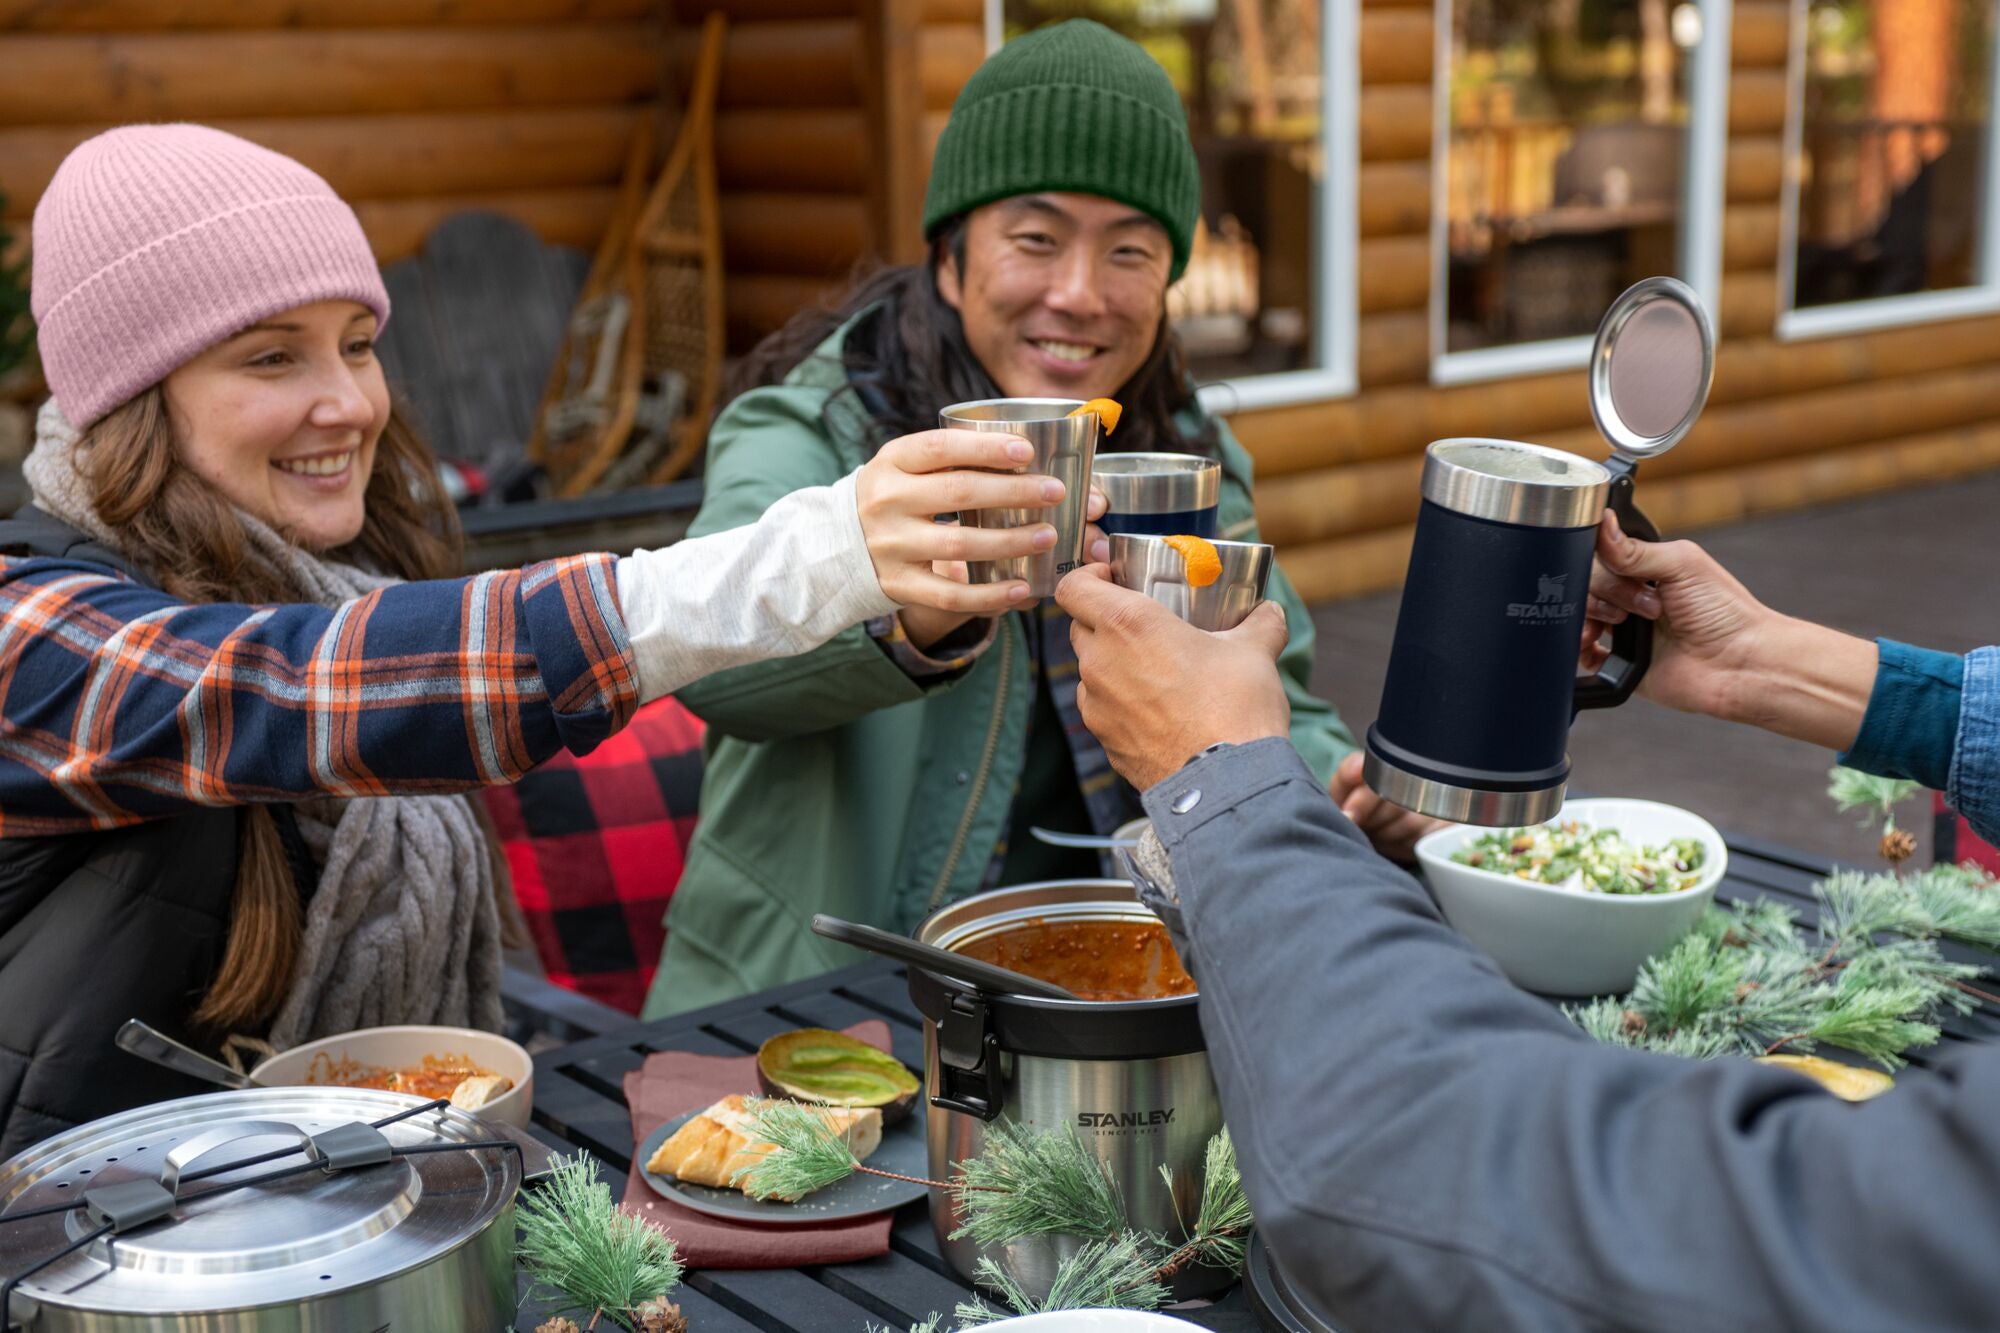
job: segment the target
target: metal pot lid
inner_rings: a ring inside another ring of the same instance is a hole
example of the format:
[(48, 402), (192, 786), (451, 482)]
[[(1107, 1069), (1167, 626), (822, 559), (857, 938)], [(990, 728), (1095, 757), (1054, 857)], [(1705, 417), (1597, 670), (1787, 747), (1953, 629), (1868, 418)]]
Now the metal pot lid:
[[(99, 1240), (17, 1286), (13, 1314), (22, 1317), (25, 1297), (38, 1305), (110, 1313), (220, 1312), (283, 1304), (364, 1287), (431, 1262), (476, 1238), (508, 1212), (521, 1181), (519, 1158), (508, 1150), (426, 1152), (335, 1172), (314, 1170), (283, 1180), (180, 1203), (169, 1217)], [(386, 1091), (332, 1087), (281, 1087), (209, 1094), (148, 1106), (93, 1122), (41, 1143), (0, 1166), (0, 1281), (22, 1272), (97, 1228), (82, 1209), (7, 1223), (9, 1215), (78, 1202), (85, 1191), (134, 1180), (162, 1182), (270, 1154), (271, 1160), (180, 1185), (187, 1195), (308, 1161), (301, 1139), (356, 1122), (373, 1123), (423, 1104), (420, 1099)], [(447, 1106), (381, 1128), (392, 1148), (491, 1141), (496, 1135), (477, 1119)]]
[(1711, 321), (1697, 294), (1684, 283), (1669, 277), (1653, 277), (1635, 284), (1614, 301), (1599, 326), (1590, 362), (1589, 397), (1593, 417), (1616, 453), (1634, 461), (1659, 456), (1674, 446), (1692, 428), (1707, 399), (1713, 378), (1715, 338)]

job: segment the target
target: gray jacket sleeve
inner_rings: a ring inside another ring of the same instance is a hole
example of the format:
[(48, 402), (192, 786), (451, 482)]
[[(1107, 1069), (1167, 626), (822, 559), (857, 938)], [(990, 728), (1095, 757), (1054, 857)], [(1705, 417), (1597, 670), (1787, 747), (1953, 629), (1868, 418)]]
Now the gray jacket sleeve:
[(1207, 753), (1146, 794), (1146, 804), (1171, 860), (1184, 954), (1200, 985), (1203, 1027), (1259, 1229), (1291, 1277), (1352, 1333), (1374, 1330), (1559, 1330), (1992, 1329), (2000, 1317), (2000, 1050), (1970, 1049), (1863, 1106), (1843, 1104), (1800, 1076), (1740, 1059), (1700, 1063), (1594, 1044), (1548, 1003), (1521, 992), (1440, 920), (1418, 882), (1376, 856), (1282, 740)]

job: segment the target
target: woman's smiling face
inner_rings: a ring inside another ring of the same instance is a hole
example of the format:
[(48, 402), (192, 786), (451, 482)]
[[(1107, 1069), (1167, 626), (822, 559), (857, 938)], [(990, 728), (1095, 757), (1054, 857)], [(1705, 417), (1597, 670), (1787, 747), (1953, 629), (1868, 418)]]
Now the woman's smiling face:
[(325, 552), (354, 540), (366, 520), (365, 496), (379, 439), (390, 415), (389, 392), (374, 347), (375, 313), (352, 301), (322, 301), (280, 313), (211, 347), (169, 375), (163, 385), (182, 461), (235, 505), (311, 550)]

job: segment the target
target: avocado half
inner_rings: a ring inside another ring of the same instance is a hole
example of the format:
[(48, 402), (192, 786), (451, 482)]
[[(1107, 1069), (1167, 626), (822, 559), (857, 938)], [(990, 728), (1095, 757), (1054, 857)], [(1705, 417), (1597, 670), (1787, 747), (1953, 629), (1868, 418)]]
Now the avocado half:
[(885, 1127), (899, 1122), (911, 1114), (922, 1085), (915, 1075), (894, 1057), (858, 1039), (827, 1029), (802, 1029), (776, 1035), (761, 1044), (756, 1058), (760, 1089), (767, 1095), (842, 1107), (879, 1107)]

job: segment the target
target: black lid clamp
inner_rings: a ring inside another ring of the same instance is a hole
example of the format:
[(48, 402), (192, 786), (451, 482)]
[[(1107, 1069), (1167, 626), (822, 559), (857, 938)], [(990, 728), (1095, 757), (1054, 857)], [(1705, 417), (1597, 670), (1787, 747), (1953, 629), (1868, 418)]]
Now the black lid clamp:
[(975, 991), (948, 990), (948, 1007), (937, 1025), (939, 1088), (930, 1100), (938, 1108), (972, 1115), (983, 1121), (991, 1121), (999, 1115), (1000, 1052), (983, 998)]

